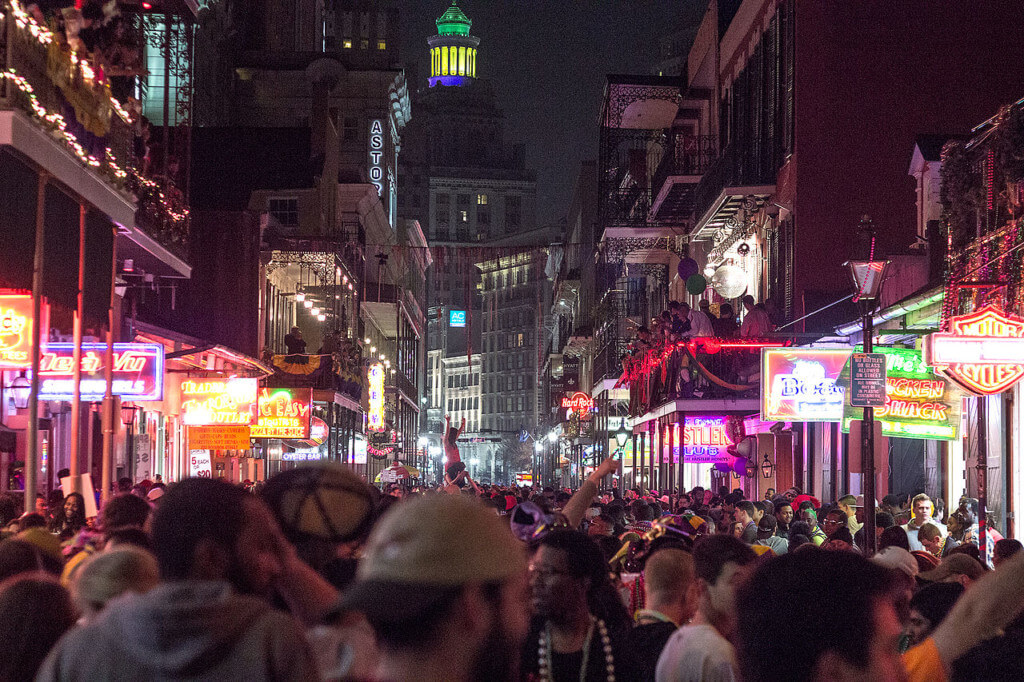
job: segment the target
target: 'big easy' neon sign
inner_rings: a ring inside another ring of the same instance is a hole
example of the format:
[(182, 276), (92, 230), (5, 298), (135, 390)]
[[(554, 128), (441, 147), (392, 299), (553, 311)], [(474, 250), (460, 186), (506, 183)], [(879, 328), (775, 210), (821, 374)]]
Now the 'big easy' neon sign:
[(576, 392), (571, 396), (566, 396), (562, 398), (561, 405), (562, 409), (569, 409), (580, 414), (583, 414), (592, 410), (594, 406), (594, 399), (585, 393), (581, 392)]
[(368, 399), (367, 430), (379, 432), (385, 430), (385, 369), (383, 363), (373, 363), (368, 370)]
[(368, 173), (370, 181), (377, 189), (380, 196), (384, 195), (384, 164), (385, 140), (382, 120), (373, 118), (370, 122), (369, 139), (369, 160)]
[[(884, 406), (874, 410), (875, 419), (881, 423), (883, 436), (943, 440), (957, 439), (960, 420), (961, 395), (945, 378), (937, 374), (923, 362), (922, 355), (918, 350), (886, 347), (875, 347), (874, 352), (886, 355), (886, 397)], [(847, 405), (844, 409), (843, 432), (849, 432), (851, 420), (861, 419), (861, 409)]]
[[(112, 394), (137, 401), (160, 400), (163, 394), (164, 364), (164, 347), (159, 344), (121, 343), (113, 345)], [(40, 400), (73, 400), (74, 343), (49, 343), (40, 358)], [(105, 394), (106, 386), (104, 367), (106, 343), (82, 343), (80, 392), (82, 401), (92, 402), (101, 400)]]
[(249, 437), (256, 438), (304, 439), (309, 438), (312, 395), (311, 389), (290, 389), (282, 388), (274, 389), (262, 388), (258, 397), (258, 421), (251, 429)]
[[(32, 298), (30, 294), (16, 293), (0, 293), (0, 370), (9, 369), (25, 369), (32, 365)], [(43, 332), (49, 328), (48, 316), (49, 308), (44, 301), (41, 305), (42, 324), (40, 328)], [(41, 343), (46, 344), (45, 333)]]
[(767, 348), (762, 350), (761, 395), (761, 420), (766, 421), (795, 421), (818, 422), (841, 421), (843, 414), (844, 389), (836, 384), (836, 380), (850, 356), (850, 351), (841, 349), (783, 348)]
[(941, 370), (945, 375), (970, 392), (980, 395), (991, 395), (1007, 390), (1024, 376), (1024, 319), (1006, 315), (991, 305), (972, 314), (952, 317), (950, 331), (927, 335), (923, 346), (925, 362)]
[(253, 425), (257, 423), (257, 398), (258, 380), (254, 378), (233, 378), (229, 379), (184, 379), (181, 384), (181, 410), (184, 424), (191, 426), (218, 425)]

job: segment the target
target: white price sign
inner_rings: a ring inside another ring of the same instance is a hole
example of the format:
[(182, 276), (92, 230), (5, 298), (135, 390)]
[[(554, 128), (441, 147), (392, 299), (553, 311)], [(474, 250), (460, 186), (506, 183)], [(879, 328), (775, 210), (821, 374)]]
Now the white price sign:
[(189, 454), (190, 462), (190, 476), (195, 477), (212, 478), (212, 464), (210, 450), (191, 450)]

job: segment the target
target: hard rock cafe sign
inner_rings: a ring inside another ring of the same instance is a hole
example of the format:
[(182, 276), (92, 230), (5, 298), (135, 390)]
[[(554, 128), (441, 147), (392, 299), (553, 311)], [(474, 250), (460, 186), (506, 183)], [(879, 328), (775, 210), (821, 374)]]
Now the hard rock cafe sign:
[(1007, 315), (993, 306), (987, 306), (971, 314), (952, 317), (950, 331), (930, 334), (925, 339), (923, 350), (926, 364), (935, 367), (966, 390), (977, 395), (990, 395), (1006, 391), (1024, 376), (1024, 319)]

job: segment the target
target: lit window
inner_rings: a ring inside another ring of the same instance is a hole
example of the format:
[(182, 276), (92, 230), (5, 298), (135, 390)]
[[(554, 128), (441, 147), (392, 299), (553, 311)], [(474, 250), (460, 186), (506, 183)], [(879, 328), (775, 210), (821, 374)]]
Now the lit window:
[(462, 222), (468, 222), (468, 212), (464, 210), (460, 212), (460, 218)]
[(441, 75), (448, 75), (448, 50), (441, 48)]
[(478, 194), (477, 197), (477, 204), (480, 205), (485, 205), (488, 203), (487, 196), (486, 194)]
[(455, 46), (451, 46), (448, 51), (449, 51), (449, 75), (457, 75), (458, 52), (458, 48)]
[(344, 49), (351, 49), (353, 45), (352, 40), (350, 39), (345, 39), (342, 44)]
[(386, 41), (382, 40), (378, 40), (377, 43), (377, 49), (380, 50), (386, 50)]
[(466, 71), (466, 47), (459, 47), (458, 68), (458, 75), (465, 75)]

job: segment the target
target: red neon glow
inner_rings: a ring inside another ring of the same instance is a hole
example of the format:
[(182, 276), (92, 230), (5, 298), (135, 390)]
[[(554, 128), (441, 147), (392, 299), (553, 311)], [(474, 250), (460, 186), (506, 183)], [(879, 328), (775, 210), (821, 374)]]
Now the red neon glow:
[(568, 409), (581, 413), (589, 411), (594, 408), (594, 401), (592, 397), (582, 392), (576, 392), (570, 397), (563, 397), (561, 404), (561, 408)]
[(989, 395), (1005, 391), (1024, 376), (1024, 363), (1012, 361), (1022, 358), (1024, 331), (1024, 320), (1006, 315), (991, 305), (971, 314), (953, 317), (951, 321), (951, 332), (930, 334), (925, 340), (925, 362), (941, 369), (949, 378), (973, 393), (980, 395)]
[(225, 380), (183, 380), (181, 384), (181, 409), (184, 424), (192, 426), (211, 425), (254, 425), (257, 421), (257, 395), (258, 381), (254, 378), (234, 378)]
[[(0, 293), (0, 369), (23, 369), (31, 366), (32, 336), (32, 298), (30, 294), (14, 293)], [(49, 306), (44, 302), (41, 309), (42, 323), (40, 329), (44, 331), (49, 328)], [(45, 345), (45, 337), (41, 340)]]
[(311, 389), (274, 389), (262, 388), (258, 400), (259, 414), (257, 424), (251, 428), (251, 438), (271, 438), (304, 439), (309, 438), (312, 394)]

